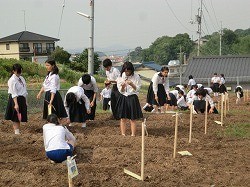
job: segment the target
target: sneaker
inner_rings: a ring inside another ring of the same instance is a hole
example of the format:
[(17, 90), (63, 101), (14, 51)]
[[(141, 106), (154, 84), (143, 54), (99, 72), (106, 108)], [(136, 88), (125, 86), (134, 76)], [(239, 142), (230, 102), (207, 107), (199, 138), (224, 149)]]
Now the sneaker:
[(74, 126), (71, 122), (69, 125), (70, 126)]
[(143, 107), (142, 109), (144, 110), (148, 105), (149, 107), (149, 104), (147, 102)]
[(14, 132), (16, 135), (20, 135), (20, 133), (19, 129), (15, 129)]
[(84, 123), (86, 122), (82, 123), (82, 128), (86, 128), (86, 123)]

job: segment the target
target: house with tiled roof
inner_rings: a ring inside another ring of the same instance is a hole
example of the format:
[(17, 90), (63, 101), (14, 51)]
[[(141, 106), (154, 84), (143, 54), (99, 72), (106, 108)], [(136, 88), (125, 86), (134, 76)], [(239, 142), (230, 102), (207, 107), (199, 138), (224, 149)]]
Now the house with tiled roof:
[(197, 83), (202, 83), (202, 84), (210, 86), (211, 77), (212, 77), (214, 73), (220, 74), (224, 74), (225, 76), (226, 81), (226, 85), (234, 86), (239, 85), (244, 85), (248, 87), (250, 87), (250, 55), (243, 55), (233, 56), (230, 55), (226, 56), (220, 56), (198, 57), (194, 57), (190, 60), (182, 77), (183, 77), (183, 83), (188, 82), (188, 76), (192, 74)]
[(41, 57), (48, 57), (51, 53), (51, 52), (55, 50), (55, 42), (60, 40), (59, 39), (27, 31), (23, 31), (12, 35), (1, 38), (0, 39), (0, 58), (12, 58), (17, 59), (32, 60), (37, 61), (35, 60)]

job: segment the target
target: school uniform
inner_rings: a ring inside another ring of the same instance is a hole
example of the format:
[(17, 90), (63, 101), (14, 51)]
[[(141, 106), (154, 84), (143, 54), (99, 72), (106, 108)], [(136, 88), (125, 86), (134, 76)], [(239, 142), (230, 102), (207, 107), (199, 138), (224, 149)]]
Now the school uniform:
[(193, 89), (191, 90), (187, 93), (187, 97), (186, 98), (188, 103), (191, 104), (193, 103), (194, 99), (196, 99), (196, 94), (195, 96), (196, 90)]
[(211, 88), (207, 87), (203, 88), (206, 90), (209, 95), (210, 95), (214, 92), (213, 91)]
[(105, 88), (101, 91), (100, 95), (102, 95), (103, 101), (103, 110), (105, 110), (109, 109), (109, 102), (111, 99), (111, 91), (112, 93), (111, 88)]
[[(85, 122), (86, 120), (85, 118), (87, 109), (88, 110), (90, 110), (90, 102), (88, 98), (84, 93), (84, 89), (82, 87), (76, 86), (72, 86), (67, 92), (65, 96), (64, 103), (65, 108), (68, 116), (70, 120), (70, 122)], [(76, 101), (75, 102), (70, 104), (70, 105), (67, 104), (66, 99), (68, 93), (72, 93), (75, 95), (76, 99)]]
[(48, 113), (48, 105), (50, 101), (51, 97), (51, 93), (53, 93), (55, 94), (54, 98), (52, 102), (53, 107), (52, 108), (52, 113), (57, 115), (58, 118), (66, 118), (67, 116), (67, 115), (63, 102), (62, 98), (59, 92), (60, 88), (60, 79), (58, 74), (52, 74), (52, 72), (50, 72), (46, 77), (43, 83), (43, 87), (45, 92), (45, 96), (43, 114), (43, 119), (47, 119)]
[(186, 94), (185, 87), (182, 85), (176, 85), (176, 87), (180, 88), (180, 91), (181, 89), (184, 93), (185, 96)]
[[(112, 85), (111, 96), (110, 101), (111, 99), (111, 107), (112, 113), (114, 117), (115, 119), (116, 117), (116, 113), (115, 109), (117, 101), (120, 95), (120, 91), (119, 93), (117, 86), (117, 83), (111, 83)], [(116, 81), (119, 76), (120, 78), (120, 72), (117, 68), (111, 67), (112, 68), (108, 71), (106, 71), (106, 75), (108, 80), (111, 81)]]
[[(9, 97), (5, 115), (5, 119), (8, 120), (10, 120), (14, 122), (27, 122), (27, 109), (26, 98), (28, 94), (27, 91), (25, 79), (21, 76), (19, 76), (19, 77), (14, 74), (13, 74), (8, 81), (8, 91)], [(17, 112), (14, 108), (15, 104), (13, 99), (16, 98), (17, 98), (17, 102), (19, 107), (19, 112), (21, 115), (21, 121), (19, 121)]]
[[(160, 74), (162, 73), (156, 72), (152, 78), (151, 82), (148, 89), (147, 98), (147, 103), (151, 104), (149, 105), (153, 105), (164, 106), (167, 102), (167, 94), (169, 94), (169, 81), (168, 77), (165, 77)], [(158, 99), (158, 103), (155, 99), (155, 96), (157, 93)]]
[(178, 95), (178, 90), (173, 90), (169, 92), (170, 100), (170, 106), (177, 106), (177, 100), (179, 96)]
[(213, 101), (211, 97), (207, 94), (206, 95), (206, 96), (201, 99), (198, 98), (193, 101), (194, 109), (196, 112), (200, 111), (202, 113), (206, 112), (205, 111), (206, 105), (206, 101), (207, 99), (208, 103), (207, 111), (209, 111), (211, 107), (214, 107), (214, 112), (212, 113), (218, 114), (218, 113), (217, 109), (216, 109)]
[(177, 100), (177, 104), (178, 108), (180, 108), (182, 110), (187, 110), (188, 108), (186, 101), (184, 96), (182, 96)]
[(190, 86), (195, 85), (196, 85), (196, 83), (194, 79), (189, 79), (188, 84), (188, 86), (192, 87)]
[(235, 89), (235, 93), (237, 97), (238, 99), (239, 97), (239, 99), (243, 97), (243, 88), (241, 86), (237, 86)]
[[(141, 80), (139, 75), (135, 73), (132, 75), (127, 77), (124, 72), (121, 77), (117, 79), (117, 85), (118, 89), (121, 94), (119, 98), (118, 99), (116, 107), (117, 114), (117, 118), (120, 119), (124, 118), (127, 119), (134, 120), (143, 118), (143, 116), (140, 105), (139, 101), (138, 96), (137, 96), (141, 87)], [(129, 80), (133, 82), (133, 83), (136, 87), (136, 89), (134, 91), (133, 87), (127, 84), (124, 91), (122, 89), (122, 84), (125, 83), (126, 80)]]
[(213, 78), (212, 76), (211, 82), (213, 83), (212, 88), (212, 89), (214, 93), (218, 93), (219, 91), (219, 84), (221, 80), (220, 77), (218, 77), (214, 76)]
[(225, 80), (222, 76), (220, 79), (219, 91), (220, 93), (224, 93), (228, 91), (227, 90), (224, 84), (225, 84)]
[[(82, 82), (82, 78), (80, 78), (78, 82), (78, 86), (82, 87), (84, 90), (85, 95), (89, 98), (90, 102), (92, 102), (93, 100), (93, 98), (94, 94), (98, 92), (98, 89), (96, 81), (94, 77), (92, 76), (91, 75), (91, 80), (89, 84), (85, 84)], [(86, 120), (94, 120), (95, 116), (96, 106), (96, 98), (94, 101), (94, 105), (91, 108), (91, 112), (90, 114), (86, 114)]]
[(67, 143), (66, 141), (66, 137), (68, 139), (75, 140), (75, 137), (66, 129), (62, 126), (60, 125), (56, 125), (52, 123), (48, 123), (44, 125), (43, 126), (43, 133), (44, 145), (46, 153), (46, 156), (50, 159), (58, 163), (62, 162), (67, 159), (67, 156), (72, 156), (73, 152), (73, 148), (74, 149), (72, 145)]

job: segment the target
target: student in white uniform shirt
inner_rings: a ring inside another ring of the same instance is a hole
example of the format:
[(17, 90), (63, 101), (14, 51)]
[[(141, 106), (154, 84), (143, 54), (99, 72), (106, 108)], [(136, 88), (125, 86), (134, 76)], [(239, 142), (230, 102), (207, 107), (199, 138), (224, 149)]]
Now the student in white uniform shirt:
[(92, 76), (88, 74), (84, 74), (79, 80), (78, 82), (78, 86), (82, 87), (84, 90), (85, 95), (89, 98), (90, 101), (91, 113), (86, 115), (86, 120), (94, 120), (95, 116), (96, 108), (96, 98), (98, 90), (97, 83), (96, 84), (96, 79)]
[(117, 102), (116, 108), (118, 120), (119, 118), (120, 120), (121, 133), (124, 137), (126, 133), (126, 124), (128, 120), (130, 121), (131, 129), (131, 136), (135, 136), (136, 134), (136, 120), (143, 118), (143, 116), (140, 105), (139, 101), (138, 96), (137, 96), (141, 87), (141, 80), (139, 75), (135, 73), (134, 72), (134, 68), (132, 63), (130, 62), (125, 62), (123, 65), (121, 73), (121, 77), (117, 79), (117, 85), (118, 89), (121, 94)]
[(197, 85), (193, 85), (192, 87), (191, 85), (191, 89), (187, 94), (186, 98), (188, 105), (189, 105), (193, 103), (194, 99), (196, 96), (195, 94), (198, 88), (198, 86)]
[(111, 99), (111, 108), (113, 116), (116, 120), (116, 113), (115, 109), (117, 101), (120, 95), (120, 91), (119, 93), (117, 86), (117, 81), (116, 81), (119, 76), (120, 78), (120, 71), (116, 68), (112, 67), (112, 63), (110, 59), (109, 60), (108, 58), (103, 61), (103, 65), (106, 71), (107, 80), (105, 80), (105, 83), (110, 83), (112, 84)]
[(220, 93), (224, 93), (224, 95), (226, 91), (227, 93), (227, 88), (225, 86), (225, 79), (224, 74), (220, 74), (220, 80), (219, 87), (219, 91)]
[(111, 89), (110, 87), (111, 83), (105, 83), (105, 88), (101, 91), (100, 96), (100, 101), (103, 101), (103, 109), (104, 111), (108, 110), (110, 106), (109, 107), (109, 103), (111, 99)]
[(239, 104), (241, 100), (241, 99), (243, 96), (243, 89), (239, 84), (238, 87), (237, 85), (235, 89), (236, 99), (236, 104)]
[(14, 123), (13, 125), (14, 133), (16, 134), (20, 134), (20, 122), (27, 122), (27, 106), (26, 102), (27, 102), (26, 98), (28, 94), (27, 91), (25, 79), (21, 76), (22, 70), (22, 66), (19, 64), (14, 64), (12, 67), (12, 74), (9, 80), (8, 81), (8, 90), (9, 98), (6, 110), (5, 117), (6, 120), (10, 120)]
[(196, 85), (196, 83), (192, 75), (189, 75), (189, 79), (188, 84), (187, 84), (189, 89), (191, 90), (191, 86), (194, 85)]
[(43, 125), (43, 133), (44, 145), (46, 153), (46, 156), (51, 160), (57, 163), (60, 163), (66, 160), (68, 156), (72, 156), (76, 141), (76, 139), (73, 135), (67, 128), (60, 125), (57, 116), (53, 114), (47, 116), (47, 124)]
[(180, 110), (187, 110), (188, 108), (186, 101), (186, 98), (183, 91), (181, 90), (180, 89), (178, 93), (179, 97), (178, 96), (179, 99), (177, 101), (177, 105)]
[(214, 96), (217, 97), (219, 92), (219, 85), (221, 80), (219, 76), (218, 77), (217, 73), (214, 73), (214, 75), (211, 80), (212, 86), (213, 87), (211, 87), (214, 93)]
[(58, 74), (59, 72), (59, 70), (54, 59), (49, 59), (45, 62), (45, 66), (48, 72), (46, 77), (43, 83), (43, 85), (40, 91), (37, 96), (37, 99), (40, 99), (43, 92), (45, 92), (44, 106), (43, 113), (43, 119), (47, 119), (48, 113), (48, 107), (51, 107), (52, 111), (52, 113), (56, 114), (60, 119), (62, 118), (66, 118), (67, 116), (66, 110), (65, 110), (62, 98), (59, 92), (60, 88), (60, 78)]
[(76, 86), (72, 86), (67, 92), (65, 96), (64, 103), (65, 108), (68, 116), (67, 121), (68, 124), (72, 125), (71, 123), (75, 122), (79, 122), (82, 123), (82, 127), (86, 127), (86, 114), (90, 114), (91, 113), (90, 102), (88, 98), (84, 93), (84, 91), (82, 87)]
[(164, 105), (167, 109), (167, 104), (170, 104), (169, 88), (169, 80), (168, 78), (169, 68), (165, 66), (163, 67), (162, 67), (160, 72), (155, 73), (152, 79), (148, 89), (147, 98), (147, 103), (152, 106), (154, 107), (154, 111), (158, 112), (158, 107), (162, 108), (161, 109), (161, 112), (164, 112), (163, 107)]
[(204, 113), (206, 108), (206, 100), (208, 101), (208, 105), (207, 109), (208, 113), (213, 113), (218, 114), (218, 112), (216, 108), (215, 109), (215, 105), (212, 98), (208, 95), (206, 90), (202, 88), (199, 88), (196, 92), (197, 97), (198, 98), (193, 101), (194, 109), (197, 113)]

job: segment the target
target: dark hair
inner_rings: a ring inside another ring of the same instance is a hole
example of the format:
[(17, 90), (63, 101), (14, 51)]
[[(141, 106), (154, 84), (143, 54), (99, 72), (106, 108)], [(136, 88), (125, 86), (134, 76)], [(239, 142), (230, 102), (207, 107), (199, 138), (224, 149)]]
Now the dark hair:
[(111, 84), (111, 82), (107, 83), (105, 83), (105, 87)]
[(216, 71), (214, 74), (215, 75), (217, 75)]
[(224, 80), (225, 80), (224, 74), (220, 74), (222, 78), (223, 76)]
[(197, 90), (198, 86), (196, 83), (195, 85), (193, 85), (191, 86), (191, 90), (194, 88), (196, 88)]
[(169, 68), (167, 66), (163, 66), (161, 69), (161, 72), (166, 71), (166, 70), (169, 71)]
[(207, 92), (205, 89), (200, 88), (196, 91), (195, 95), (198, 95), (196, 96), (200, 95), (204, 97), (206, 96)]
[(121, 73), (121, 77), (124, 71), (125, 72), (127, 70), (131, 70), (131, 75), (134, 75), (134, 67), (132, 63), (127, 61), (125, 62), (124, 63), (122, 67)]
[(13, 64), (12, 69), (12, 75), (14, 71), (17, 71), (17, 74), (21, 74), (23, 69), (21, 65), (17, 63), (15, 64)]
[[(52, 74), (58, 74), (59, 72), (59, 70), (54, 59), (48, 59), (44, 62), (50, 64), (52, 67), (53, 65)], [(49, 71), (48, 74), (50, 73)]]
[(47, 116), (47, 122), (52, 123), (58, 125), (60, 124), (58, 120), (58, 118), (56, 114), (51, 114)]
[(191, 75), (189, 75), (189, 79), (193, 79), (193, 76)]
[(112, 62), (109, 58), (105, 58), (107, 59), (103, 60), (103, 66), (106, 68), (110, 66), (112, 66)]
[(82, 77), (82, 82), (87, 85), (88, 84), (91, 82), (91, 76), (88, 74), (84, 74)]
[(68, 107), (75, 102), (76, 102), (76, 97), (74, 93), (70, 92), (68, 94), (67, 92), (66, 99), (66, 103)]
[(186, 101), (186, 94), (185, 96), (183, 90), (179, 90), (178, 93), (182, 95), (184, 97), (185, 103)]
[(181, 89), (180, 88), (176, 86), (175, 89), (175, 90), (180, 91)]

